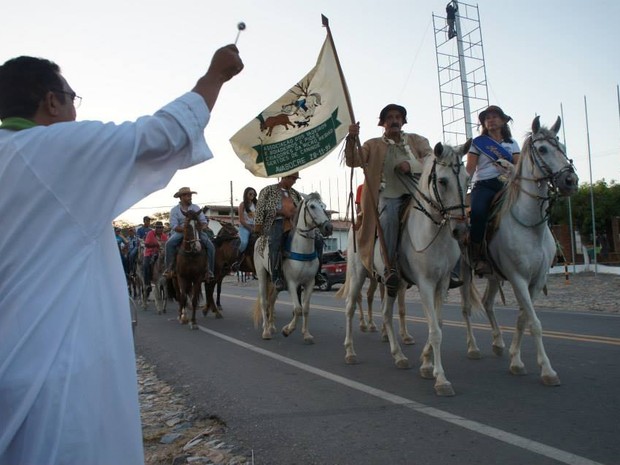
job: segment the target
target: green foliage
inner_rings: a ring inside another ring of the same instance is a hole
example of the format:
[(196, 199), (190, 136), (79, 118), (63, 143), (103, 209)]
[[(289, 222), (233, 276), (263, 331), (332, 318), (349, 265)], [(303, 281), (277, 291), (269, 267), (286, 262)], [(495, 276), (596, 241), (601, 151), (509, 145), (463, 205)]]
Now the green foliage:
[[(590, 190), (590, 184), (582, 184), (575, 195), (570, 198), (574, 229), (580, 232), (582, 237), (591, 240), (592, 230), (592, 202), (594, 206), (595, 225), (597, 232), (603, 232), (607, 230), (613, 217), (620, 217), (620, 185), (613, 180), (608, 184), (604, 179), (596, 182)], [(552, 224), (569, 224), (569, 213), (568, 198), (562, 198), (557, 201), (552, 210), (551, 215)]]

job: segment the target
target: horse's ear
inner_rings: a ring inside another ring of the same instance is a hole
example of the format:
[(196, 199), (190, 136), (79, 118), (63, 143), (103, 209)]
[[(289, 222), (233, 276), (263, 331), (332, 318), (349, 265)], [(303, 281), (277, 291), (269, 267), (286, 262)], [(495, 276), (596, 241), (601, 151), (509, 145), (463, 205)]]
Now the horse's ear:
[(561, 120), (560, 116), (558, 116), (555, 123), (554, 124), (551, 129), (552, 132), (556, 135), (557, 135), (561, 126)]
[(471, 147), (473, 138), (469, 138), (463, 145), (462, 147), (463, 151), (462, 150), (462, 155), (465, 155), (470, 152), (469, 151)]
[(540, 116), (536, 116), (533, 121), (532, 124), (532, 130), (533, 134), (535, 134), (539, 132), (540, 128)]
[(182, 210), (180, 210), (182, 214), (186, 217), (187, 217), (188, 213)]
[(443, 145), (441, 142), (439, 142), (435, 145), (434, 149), (434, 153), (436, 157), (440, 157), (442, 154), (444, 150)]

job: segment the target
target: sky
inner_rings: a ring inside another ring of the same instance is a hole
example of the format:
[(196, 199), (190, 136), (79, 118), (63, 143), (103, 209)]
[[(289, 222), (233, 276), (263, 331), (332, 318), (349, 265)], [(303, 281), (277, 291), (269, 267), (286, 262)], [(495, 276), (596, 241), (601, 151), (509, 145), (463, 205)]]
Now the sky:
[[(259, 190), (277, 180), (253, 177), (234, 153), (228, 139), (297, 82), (313, 67), (327, 32), (321, 25), (321, 14), (327, 16), (349, 90), (362, 141), (382, 135), (377, 125), (379, 112), (387, 103), (399, 103), (408, 109), (408, 123), (403, 130), (426, 136), (432, 145), (443, 140), (440, 100), (432, 14), (445, 15), (445, 1), (425, 0), (315, 0), (303, 2), (295, 0), (229, 0), (222, 2), (199, 0), (144, 0), (96, 2), (67, 0), (48, 2), (21, 0), (3, 5), (3, 24), (0, 30), (0, 63), (19, 55), (45, 57), (58, 63), (72, 88), (83, 98), (77, 120), (128, 121), (151, 114), (192, 87), (207, 68), (214, 50), (235, 40), (240, 20), (248, 27), (240, 34), (237, 45), (246, 69), (224, 86), (204, 134), (215, 158), (178, 173), (165, 188), (145, 198), (117, 219), (139, 224), (143, 216), (169, 210), (176, 202), (172, 195), (183, 185), (197, 191), (193, 203), (226, 205), (232, 202), (237, 207), (247, 186)], [(490, 104), (500, 105), (514, 119), (511, 132), (520, 145), (537, 114), (543, 125), (552, 126), (562, 107), (568, 157), (573, 159), (581, 183), (602, 180), (620, 182), (620, 119), (617, 87), (620, 82), (620, 62), (617, 48), (620, 1), (546, 0), (482, 0), (465, 2), (479, 9)], [(320, 191), (328, 207), (345, 214), (351, 171), (342, 164), (338, 148), (319, 163), (302, 171), (295, 188), (303, 192)], [(361, 172), (354, 173), (353, 186), (363, 181)], [(587, 103), (589, 138), (588, 143), (584, 99)]]

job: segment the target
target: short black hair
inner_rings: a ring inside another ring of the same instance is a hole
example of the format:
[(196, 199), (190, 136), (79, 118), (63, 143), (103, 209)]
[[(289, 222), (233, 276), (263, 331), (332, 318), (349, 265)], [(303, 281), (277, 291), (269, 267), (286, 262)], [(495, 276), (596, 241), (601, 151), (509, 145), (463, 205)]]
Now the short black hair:
[[(26, 56), (21, 56), (7, 61), (0, 68), (0, 119), (11, 117), (31, 118), (35, 115), (40, 103), (49, 91), (60, 91), (64, 87), (60, 75), (60, 67), (55, 63), (45, 59)], [(65, 95), (59, 92), (59, 100), (65, 104)]]

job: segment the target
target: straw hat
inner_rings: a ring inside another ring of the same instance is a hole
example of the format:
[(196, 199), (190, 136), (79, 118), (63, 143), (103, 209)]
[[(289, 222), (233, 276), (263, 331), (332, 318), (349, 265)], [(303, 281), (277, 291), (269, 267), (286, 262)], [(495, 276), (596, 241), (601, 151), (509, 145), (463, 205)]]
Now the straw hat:
[(174, 198), (178, 198), (183, 195), (188, 194), (197, 194), (197, 192), (193, 191), (188, 187), (183, 187), (179, 189), (179, 191), (174, 194)]

